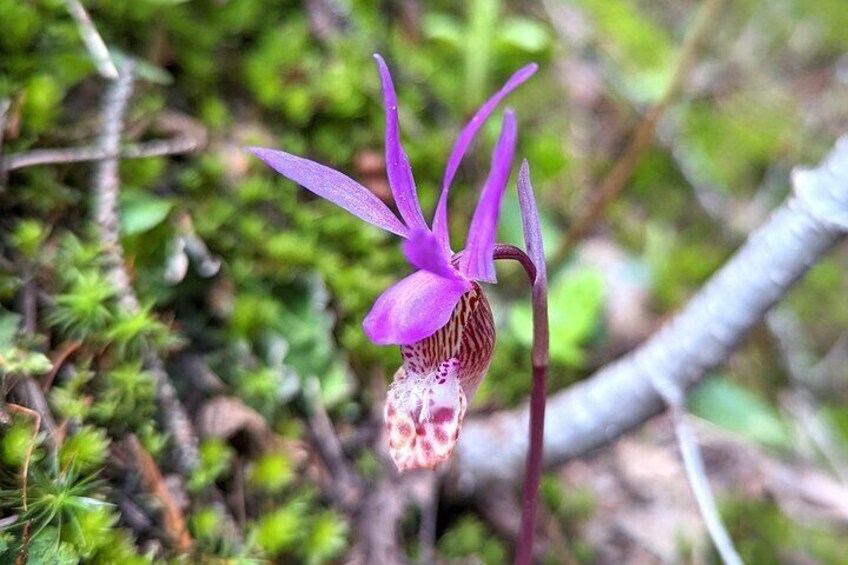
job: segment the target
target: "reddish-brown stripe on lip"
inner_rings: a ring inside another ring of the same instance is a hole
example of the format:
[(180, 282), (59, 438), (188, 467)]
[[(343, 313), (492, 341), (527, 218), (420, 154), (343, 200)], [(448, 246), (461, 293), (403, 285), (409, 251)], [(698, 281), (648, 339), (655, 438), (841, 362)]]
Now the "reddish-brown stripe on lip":
[(402, 347), (403, 366), (397, 372), (390, 389), (384, 414), (389, 440), (389, 451), (399, 470), (423, 467), (433, 467), (449, 458), (456, 443), (468, 400), (472, 398), (490, 364), (495, 341), (494, 321), (488, 301), (477, 282), (460, 300), (447, 324), (427, 339)]
[(413, 373), (423, 373), (435, 370), (442, 362), (452, 358), (458, 359), (460, 363), (459, 381), (469, 399), (473, 396), (490, 364), (495, 342), (495, 327), (490, 305), (480, 286), (475, 282), (470, 290), (462, 296), (447, 324), (431, 336), (412, 345), (402, 346), (402, 356), (406, 370)]

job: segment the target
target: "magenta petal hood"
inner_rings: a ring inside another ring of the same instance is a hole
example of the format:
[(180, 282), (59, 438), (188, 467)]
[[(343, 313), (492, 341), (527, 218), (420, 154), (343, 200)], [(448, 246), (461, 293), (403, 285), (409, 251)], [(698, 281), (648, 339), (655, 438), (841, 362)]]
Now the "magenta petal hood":
[(274, 149), (253, 147), (246, 148), (277, 172), (371, 224), (403, 238), (403, 253), (416, 271), (389, 287), (376, 301), (363, 323), (365, 333), (376, 345), (400, 344), (405, 359), (388, 397), (386, 412), (392, 456), (400, 469), (434, 465), (450, 456), (467, 404), (488, 367), (495, 338), (490, 308), (478, 282), (496, 282), (493, 254), (500, 204), (509, 178), (516, 144), (516, 123), (512, 110), (505, 110), (500, 133), (493, 151), (491, 166), (470, 224), (463, 252), (455, 256), (449, 245), (447, 202), (452, 181), (477, 132), (504, 97), (535, 73), (535, 63), (519, 69), (495, 94), (482, 105), (458, 135), (448, 159), (440, 195), (431, 225), (425, 222), (409, 160), (400, 140), (397, 98), (389, 70), (381, 56), (375, 55), (381, 78), (386, 117), (385, 146), (387, 178), (400, 218), (368, 189), (342, 173), (318, 163)]

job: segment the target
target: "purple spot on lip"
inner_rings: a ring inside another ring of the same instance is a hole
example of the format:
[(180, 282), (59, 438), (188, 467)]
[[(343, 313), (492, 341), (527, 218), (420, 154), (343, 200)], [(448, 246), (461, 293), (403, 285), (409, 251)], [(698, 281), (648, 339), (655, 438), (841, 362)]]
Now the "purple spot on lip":
[(448, 436), (446, 432), (440, 427), (436, 427), (434, 430), (434, 436), (436, 440), (440, 443), (448, 443)]
[(455, 411), (450, 408), (441, 408), (433, 413), (430, 421), (434, 424), (439, 424), (449, 422), (454, 418)]

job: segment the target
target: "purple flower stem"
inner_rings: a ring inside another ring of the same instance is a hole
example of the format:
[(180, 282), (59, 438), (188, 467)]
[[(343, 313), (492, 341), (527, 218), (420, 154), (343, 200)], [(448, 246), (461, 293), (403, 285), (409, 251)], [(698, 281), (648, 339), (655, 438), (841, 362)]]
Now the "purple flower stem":
[(532, 366), (533, 379), (530, 402), (529, 450), (526, 462), (523, 491), (523, 500), (519, 544), (515, 561), (516, 565), (530, 565), (532, 561), (532, 551), (538, 508), (540, 482), (542, 470), (544, 425), (547, 374), (549, 357), (549, 333), (547, 299), (547, 286), (545, 277), (537, 278), (537, 269), (530, 257), (522, 250), (512, 245), (496, 244), (494, 254), (496, 260), (507, 259), (519, 262), (524, 269), (532, 285), (533, 333)]

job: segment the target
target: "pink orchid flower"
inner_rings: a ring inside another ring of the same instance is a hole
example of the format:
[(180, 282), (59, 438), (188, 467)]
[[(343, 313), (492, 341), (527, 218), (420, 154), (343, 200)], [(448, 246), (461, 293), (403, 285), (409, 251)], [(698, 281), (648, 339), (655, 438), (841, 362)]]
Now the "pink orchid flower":
[(277, 172), (371, 224), (404, 238), (403, 252), (417, 271), (391, 286), (377, 300), (362, 324), (366, 334), (376, 345), (400, 344), (403, 361), (389, 390), (385, 411), (390, 454), (399, 470), (434, 466), (448, 459), (455, 446), (467, 405), (488, 369), (496, 337), (491, 309), (479, 282), (496, 283), (494, 264), (495, 239), (500, 205), (510, 174), (516, 142), (516, 124), (512, 110), (505, 112), (498, 141), (494, 148), (490, 171), (469, 227), (464, 251), (455, 255), (450, 247), (447, 214), (447, 199), (454, 176), (476, 133), (504, 97), (534, 74), (538, 66), (531, 64), (517, 71), (498, 92), (483, 104), (460, 133), (450, 154), (431, 228), (424, 220), (409, 160), (400, 142), (397, 99), (389, 70), (381, 56), (375, 55), (381, 77), (386, 115), (385, 151), (387, 175), (400, 219), (371, 191), (342, 173), (318, 163), (274, 149), (253, 147), (248, 149)]

